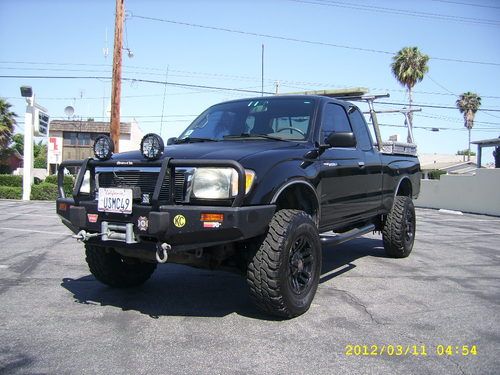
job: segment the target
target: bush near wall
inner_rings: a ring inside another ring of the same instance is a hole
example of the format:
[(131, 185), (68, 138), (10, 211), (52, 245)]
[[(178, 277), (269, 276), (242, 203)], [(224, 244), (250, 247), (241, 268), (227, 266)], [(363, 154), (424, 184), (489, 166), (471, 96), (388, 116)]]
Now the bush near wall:
[(43, 182), (37, 185), (32, 185), (31, 190), (31, 195), (30, 199), (35, 200), (55, 200), (58, 196), (58, 189), (57, 185), (51, 183)]
[[(67, 196), (71, 196), (73, 190), (74, 182), (74, 178), (71, 176), (65, 175), (64, 177), (63, 184), (63, 188), (66, 195)], [(51, 176), (47, 176), (44, 182), (57, 185), (57, 175), (49, 175)]]
[(0, 186), (20, 187), (21, 189), (22, 185), (22, 176), (18, 175), (17, 175), (4, 174), (0, 175)]
[(0, 186), (0, 199), (21, 199), (22, 197), (22, 188), (20, 187), (6, 186)]
[(446, 174), (446, 172), (441, 170), (432, 170), (428, 172), (428, 178), (434, 180), (440, 180), (441, 175)]

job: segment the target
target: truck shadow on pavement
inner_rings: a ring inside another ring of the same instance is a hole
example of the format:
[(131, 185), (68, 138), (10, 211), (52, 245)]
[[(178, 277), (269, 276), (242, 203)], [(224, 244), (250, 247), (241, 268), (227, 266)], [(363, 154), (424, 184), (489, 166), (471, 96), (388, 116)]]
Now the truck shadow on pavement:
[[(77, 279), (63, 278), (61, 286), (73, 294), (75, 302), (88, 305), (117, 307), (124, 311), (136, 311), (154, 318), (165, 316), (222, 317), (233, 313), (252, 318), (264, 320), (279, 320), (258, 311), (251, 301), (245, 279), (239, 275), (226, 272), (195, 269), (190, 267), (173, 264), (168, 264), (158, 267), (150, 280), (140, 287), (125, 289), (114, 289), (100, 283), (91, 274)], [(377, 257), (386, 257), (380, 240), (365, 238), (361, 238), (331, 248), (323, 247), (323, 265), (320, 283), (325, 283), (355, 268), (353, 262), (357, 259), (368, 256)]]

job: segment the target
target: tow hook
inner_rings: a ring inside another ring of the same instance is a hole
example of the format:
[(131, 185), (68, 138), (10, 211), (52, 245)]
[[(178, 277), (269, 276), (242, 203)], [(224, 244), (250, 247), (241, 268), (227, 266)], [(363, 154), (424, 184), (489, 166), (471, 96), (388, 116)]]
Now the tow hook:
[(171, 245), (165, 243), (160, 244), (157, 244), (156, 258), (157, 262), (163, 264), (167, 262), (168, 256), (168, 251), (171, 250)]
[(82, 241), (85, 242), (89, 240), (91, 238), (101, 236), (105, 234), (106, 233), (89, 233), (84, 230), (80, 230), (76, 235), (72, 235), (73, 238), (77, 239), (78, 242)]

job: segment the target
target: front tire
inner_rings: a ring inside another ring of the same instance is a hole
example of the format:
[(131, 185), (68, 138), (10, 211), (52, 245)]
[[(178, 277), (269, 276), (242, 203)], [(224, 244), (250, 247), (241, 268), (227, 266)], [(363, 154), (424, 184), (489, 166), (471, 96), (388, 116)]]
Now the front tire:
[(249, 264), (247, 272), (247, 280), (253, 300), (260, 309), (273, 315), (288, 318), (299, 316), (308, 310), (316, 292), (321, 271), (321, 245), (316, 225), (307, 213), (297, 210), (286, 209), (276, 212), (271, 221), (268, 233), (265, 238), (260, 244)]
[(410, 197), (404, 196), (396, 196), (391, 210), (384, 224), (383, 231), (383, 241), (385, 250), (388, 255), (395, 258), (401, 258), (408, 257), (412, 250), (415, 236), (416, 226), (416, 218), (414, 205)]
[(107, 247), (96, 246), (91, 244), (85, 244), (86, 254), (86, 260), (91, 273), (101, 282), (112, 287), (121, 288), (127, 288), (141, 285), (149, 279), (156, 268), (157, 264), (142, 262), (137, 259), (123, 257), (111, 248)]

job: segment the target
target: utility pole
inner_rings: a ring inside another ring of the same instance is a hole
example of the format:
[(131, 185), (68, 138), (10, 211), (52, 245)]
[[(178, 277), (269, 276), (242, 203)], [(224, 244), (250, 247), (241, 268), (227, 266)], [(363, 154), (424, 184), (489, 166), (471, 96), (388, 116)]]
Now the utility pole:
[(121, 85), (122, 59), (123, 37), (124, 9), (124, 0), (116, 0), (115, 30), (114, 41), (113, 66), (112, 73), (111, 113), (110, 135), (113, 142), (115, 152), (119, 152), (120, 124), (120, 107)]

